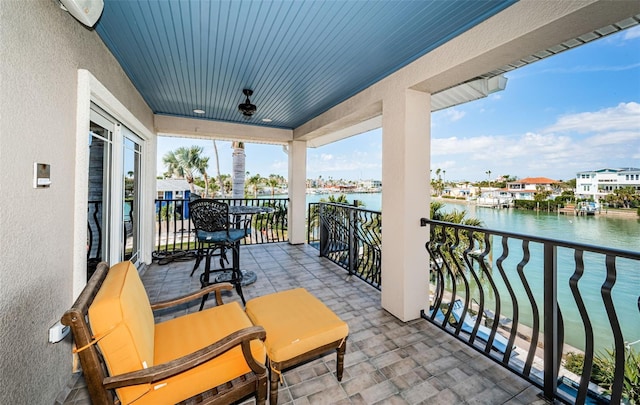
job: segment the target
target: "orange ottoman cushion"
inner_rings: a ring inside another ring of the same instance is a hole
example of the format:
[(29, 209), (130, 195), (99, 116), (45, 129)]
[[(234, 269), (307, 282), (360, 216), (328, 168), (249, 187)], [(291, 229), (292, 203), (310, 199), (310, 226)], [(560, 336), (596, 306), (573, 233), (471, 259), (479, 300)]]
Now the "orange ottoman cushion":
[(303, 288), (290, 290), (271, 294), (253, 299), (247, 302), (245, 311), (253, 323), (264, 327), (267, 333), (265, 343), (268, 357), (274, 362), (280, 362), (285, 361), (318, 348), (324, 345), (344, 339), (348, 336), (348, 325), (320, 301)]

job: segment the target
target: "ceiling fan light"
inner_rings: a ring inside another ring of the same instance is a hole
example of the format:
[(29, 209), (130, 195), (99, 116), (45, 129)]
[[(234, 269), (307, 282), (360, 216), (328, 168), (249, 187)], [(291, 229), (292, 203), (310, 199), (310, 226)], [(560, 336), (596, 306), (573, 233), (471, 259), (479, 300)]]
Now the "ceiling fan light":
[(249, 98), (253, 93), (253, 91), (248, 89), (243, 89), (243, 94), (245, 94), (246, 98), (245, 102), (239, 105), (238, 108), (240, 112), (244, 115), (246, 119), (248, 119), (257, 111), (257, 107), (253, 104), (252, 105)]

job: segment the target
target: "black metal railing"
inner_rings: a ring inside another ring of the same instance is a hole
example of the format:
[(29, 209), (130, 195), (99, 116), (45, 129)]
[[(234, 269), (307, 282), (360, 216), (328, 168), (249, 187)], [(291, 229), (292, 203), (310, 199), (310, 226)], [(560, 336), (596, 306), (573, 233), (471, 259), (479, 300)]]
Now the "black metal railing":
[[(156, 199), (155, 204), (156, 226), (156, 239), (154, 253), (154, 257), (164, 257), (191, 251), (195, 249), (195, 238), (193, 225), (189, 219), (188, 200), (178, 199)], [(262, 244), (288, 241), (287, 221), (288, 205), (288, 198), (267, 198), (241, 199), (221, 198), (216, 200), (223, 201), (232, 206), (270, 207), (270, 212), (251, 215), (251, 233), (240, 243), (245, 244)]]
[(307, 234), (308, 243), (318, 248), (321, 256), (325, 257), (346, 269), (350, 276), (355, 275), (380, 290), (381, 276), (381, 212), (363, 209), (343, 204), (331, 203), (309, 203)]
[[(425, 244), (431, 258), (431, 306), (421, 316), (542, 389), (545, 397), (569, 403), (621, 403), (625, 381), (625, 355), (630, 349), (627, 342), (638, 338), (640, 307), (638, 284), (640, 268), (640, 253), (566, 242), (431, 220), (423, 218), (420, 225), (430, 227), (430, 240)], [(610, 381), (597, 387), (591, 380), (594, 363), (602, 352), (602, 348), (611, 348), (614, 357)], [(583, 352), (584, 364), (580, 375), (571, 374), (563, 366), (563, 354), (572, 351)], [(632, 368), (638, 365), (626, 364)]]

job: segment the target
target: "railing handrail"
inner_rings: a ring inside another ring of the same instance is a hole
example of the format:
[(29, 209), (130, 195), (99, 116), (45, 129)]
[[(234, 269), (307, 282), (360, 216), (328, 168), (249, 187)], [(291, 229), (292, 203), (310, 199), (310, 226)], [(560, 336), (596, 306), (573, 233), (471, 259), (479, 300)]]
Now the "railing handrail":
[[(156, 198), (154, 202), (156, 213), (156, 241), (154, 255), (164, 261), (168, 257), (181, 256), (195, 249), (195, 237), (188, 210), (189, 199), (181, 198)], [(273, 212), (254, 215), (252, 219), (252, 233), (241, 243), (246, 244), (258, 244), (288, 241), (287, 216), (289, 198), (277, 197), (248, 198), (214, 197), (215, 200), (228, 202), (229, 205), (268, 206), (276, 208)], [(163, 211), (166, 206), (167, 212)]]
[(485, 233), (489, 232), (493, 235), (505, 236), (510, 238), (521, 239), (544, 244), (551, 243), (559, 247), (581, 250), (604, 254), (612, 254), (619, 257), (636, 260), (640, 260), (640, 252), (629, 251), (615, 248), (598, 246), (576, 242), (572, 242), (533, 235), (527, 235), (523, 234), (497, 230), (474, 226), (460, 224), (450, 223), (442, 221), (425, 218), (421, 218), (420, 221), (421, 226), (425, 226), (429, 224), (433, 224), (472, 231)]
[(322, 204), (331, 206), (344, 207), (342, 208), (347, 207), (350, 209), (377, 214), (382, 214), (382, 211), (370, 210), (361, 206), (356, 206), (350, 205), (346, 203), (321, 202), (312, 202), (308, 204), (311, 205), (317, 205)]
[[(546, 399), (558, 398), (566, 402), (584, 404), (590, 395), (602, 395), (591, 390), (592, 365), (596, 356), (594, 333), (596, 329), (607, 336), (606, 341), (613, 344), (615, 356), (612, 381), (606, 381), (611, 403), (618, 403), (622, 398), (625, 364), (625, 347), (622, 317), (633, 315), (624, 311), (635, 307), (636, 293), (631, 291), (630, 302), (628, 287), (622, 287), (628, 308), (620, 310), (613, 297), (625, 283), (619, 277), (628, 277), (636, 271), (640, 262), (640, 252), (631, 251), (489, 229), (480, 227), (421, 218), (421, 226), (430, 226), (430, 236), (425, 246), (431, 258), (433, 299), (429, 312), (423, 311), (423, 317), (503, 366), (541, 388)], [(565, 322), (569, 319), (580, 322), (584, 349), (584, 364), (580, 381), (574, 395), (570, 395), (558, 388), (563, 348), (565, 344)], [(513, 362), (510, 356), (511, 348), (524, 325), (518, 318), (519, 308), (523, 303), (531, 308), (531, 326), (528, 345), (526, 362)], [(511, 327), (502, 331), (509, 335), (503, 356), (492, 355), (498, 324), (494, 322), (501, 318), (501, 304), (513, 311)], [(478, 343), (479, 327), (485, 308), (494, 311), (490, 334), (485, 343)], [(590, 293), (601, 298), (597, 302), (606, 317), (595, 327), (592, 321), (598, 319), (592, 311), (594, 303), (586, 304), (586, 298)], [(586, 269), (604, 271), (595, 285), (579, 283)], [(543, 369), (532, 369), (539, 335), (541, 336)], [(479, 295), (477, 307), (478, 315), (473, 325), (467, 324), (467, 315), (472, 308), (473, 295)], [(452, 305), (460, 300), (455, 326), (451, 326)], [(568, 318), (566, 313), (573, 304), (577, 309), (577, 314)], [(519, 249), (509, 248), (510, 241), (523, 242)], [(562, 285), (570, 293), (560, 298), (558, 289)], [(495, 260), (488, 256), (495, 251), (501, 256)], [(514, 286), (525, 289), (518, 295), (514, 293)], [(570, 266), (566, 260), (568, 252), (573, 252)], [(531, 244), (542, 247), (542, 251), (529, 249)], [(593, 260), (587, 267), (586, 254), (598, 256), (590, 256)], [(461, 335), (463, 323), (469, 336)], [(562, 273), (558, 259), (564, 257)], [(526, 271), (530, 265), (537, 270), (532, 273)], [(502, 290), (496, 286), (496, 280), (504, 285)], [(493, 236), (502, 241), (493, 244)], [(542, 293), (542, 297), (534, 298), (534, 293)], [(542, 278), (534, 281), (532, 274)], [(535, 266), (533, 258), (541, 260)], [(619, 258), (633, 261), (618, 262)]]
[[(347, 204), (327, 202), (309, 203), (308, 232), (308, 238), (311, 243), (312, 228), (311, 206), (318, 206), (317, 213), (318, 221), (313, 224), (317, 233), (317, 238), (313, 242), (319, 242), (320, 255), (325, 257), (344, 268), (348, 271), (349, 276), (355, 275), (374, 287), (380, 290), (381, 278), (381, 212), (358, 207)], [(326, 217), (322, 216), (328, 211), (337, 214)]]

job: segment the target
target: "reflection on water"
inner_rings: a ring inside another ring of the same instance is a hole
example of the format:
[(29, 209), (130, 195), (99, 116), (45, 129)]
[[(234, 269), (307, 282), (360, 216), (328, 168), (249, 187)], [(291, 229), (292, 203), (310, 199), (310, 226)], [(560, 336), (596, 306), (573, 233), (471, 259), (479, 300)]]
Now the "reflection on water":
[[(480, 219), (486, 228), (502, 231), (632, 251), (637, 251), (640, 246), (640, 221), (635, 219), (601, 216), (580, 217), (559, 215), (552, 213), (478, 207), (474, 205), (448, 204), (445, 210), (466, 209), (469, 216)], [(602, 351), (612, 347), (613, 338), (600, 291), (606, 279), (604, 256), (586, 253), (584, 257), (584, 274), (578, 283), (594, 332), (596, 350)], [(631, 342), (640, 339), (640, 313), (638, 307), (638, 294), (640, 290), (640, 270), (637, 262), (619, 258), (616, 263), (617, 280), (612, 292), (613, 299), (625, 341)], [(575, 269), (574, 251), (558, 247), (557, 256), (558, 280), (558, 303), (562, 312), (565, 329), (565, 342), (580, 349), (584, 349), (584, 334), (583, 323), (568, 282)], [(525, 287), (518, 274), (517, 267), (522, 258), (521, 242), (509, 240), (509, 257), (503, 262), (503, 267), (521, 304), (518, 311), (521, 324), (532, 325), (532, 310), (526, 299)], [(543, 245), (538, 243), (530, 243), (531, 260), (523, 269), (523, 273), (533, 292), (540, 311), (542, 311), (543, 279)], [(495, 277), (496, 282), (507, 317), (511, 317), (507, 289), (500, 277)], [(493, 237), (492, 266), (497, 275), (496, 261), (503, 251), (501, 238)]]

